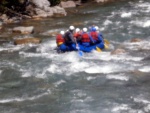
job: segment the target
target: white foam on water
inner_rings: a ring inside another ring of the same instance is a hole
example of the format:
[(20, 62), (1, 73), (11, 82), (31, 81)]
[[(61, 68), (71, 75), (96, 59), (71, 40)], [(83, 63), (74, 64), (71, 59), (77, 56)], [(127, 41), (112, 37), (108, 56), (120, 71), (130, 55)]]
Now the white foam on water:
[(0, 70), (0, 75), (2, 72), (2, 70)]
[(111, 53), (110, 52), (106, 52), (102, 51), (103, 52), (98, 52), (94, 50), (95, 51), (90, 52), (92, 53), (86, 54), (85, 55), (84, 59), (91, 60), (96, 60), (109, 61), (112, 59)]
[(63, 73), (62, 72), (61, 68), (57, 65), (56, 64), (52, 64), (48, 67), (47, 71), (51, 73), (57, 73), (55, 74), (59, 73)]
[(113, 108), (112, 109), (111, 111), (115, 113), (119, 113), (124, 110), (129, 110), (131, 108), (126, 104), (121, 104), (119, 105), (118, 105)]
[(144, 41), (136, 42), (124, 42), (124, 46), (128, 49), (133, 50), (139, 50), (143, 49), (146, 50), (150, 50), (150, 44), (148, 40), (142, 40)]
[(125, 54), (111, 55), (111, 53), (109, 52), (100, 52), (102, 53), (96, 52), (92, 52), (92, 53), (91, 57), (85, 58), (88, 59), (96, 59), (104, 61), (116, 60), (119, 61), (140, 61), (145, 57), (139, 57), (131, 56), (125, 53)]
[(140, 67), (139, 71), (148, 73), (149, 71), (150, 73), (150, 66), (145, 66), (141, 68)]
[(135, 4), (133, 5), (137, 7), (135, 8), (140, 8), (138, 9), (142, 10), (142, 12), (144, 12), (149, 13), (150, 11), (150, 3), (146, 2), (142, 3), (142, 2), (139, 3), (135, 5)]
[(107, 75), (106, 78), (108, 79), (112, 79), (124, 81), (128, 81), (129, 79), (130, 78), (122, 74), (119, 75)]
[(52, 41), (47, 41), (47, 42), (40, 45), (36, 50), (38, 52), (44, 53), (47, 52), (48, 53), (56, 47), (57, 47), (56, 42), (55, 40), (50, 40)]
[(22, 76), (24, 78), (32, 76), (31, 75), (31, 73), (27, 71), (28, 72), (23, 73)]
[(134, 102), (146, 104), (150, 104), (150, 101), (147, 100), (142, 97), (131, 97), (134, 101)]
[(145, 28), (146, 27), (150, 27), (150, 20), (146, 20), (148, 21), (143, 22), (143, 27)]
[(109, 73), (116, 72), (120, 71), (120, 69), (117, 65), (113, 65), (109, 64), (110, 65), (97, 66), (99, 65), (90, 66), (90, 67), (85, 69), (85, 72), (89, 74), (103, 73)]
[(150, 104), (148, 104), (148, 105), (144, 107), (144, 111), (148, 113), (149, 111), (150, 113)]
[(78, 62), (80, 60), (78, 54), (78, 52), (72, 51), (74, 52), (65, 53), (61, 60), (63, 62)]
[(6, 51), (6, 50), (10, 52), (12, 52), (20, 50), (26, 46), (24, 45), (19, 45), (15, 46), (11, 45), (11, 46), (4, 47), (0, 47), (0, 51)]
[(122, 12), (121, 17), (124, 18), (128, 18), (132, 16), (132, 13), (130, 12)]
[(51, 54), (47, 53), (29, 53), (21, 51), (20, 50), (19, 55), (23, 55), (25, 57), (42, 57), (46, 58)]
[(133, 20), (129, 23), (140, 27), (146, 28), (150, 27), (150, 20), (134, 20), (136, 21)]
[(97, 78), (98, 77), (94, 77), (88, 76), (90, 77), (87, 77), (88, 82), (89, 81)]
[(103, 24), (104, 26), (108, 26), (108, 25), (112, 24), (112, 21), (108, 20), (105, 20)]
[[(85, 62), (81, 62), (77, 61), (78, 62), (66, 63), (65, 65), (61, 66), (58, 64), (54, 64), (50, 65), (50, 67), (46, 70), (51, 73), (64, 74), (68, 76), (72, 74), (77, 72), (81, 72), (85, 70), (84, 69), (87, 67), (89, 67), (89, 63)], [(62, 61), (61, 63), (63, 63)]]
[(69, 68), (70, 71), (75, 73), (76, 72), (80, 72), (84, 71), (84, 69), (90, 66), (90, 63), (88, 62), (75, 62), (69, 65), (70, 69)]
[(48, 71), (46, 69), (48, 68), (44, 67), (41, 69), (42, 68), (38, 69), (38, 68), (35, 70), (31, 68), (29, 70), (27, 66), (27, 69), (19, 69), (21, 73), (22, 72), (21, 78), (22, 76), (24, 78), (33, 76), (38, 78), (42, 78), (42, 79), (46, 77), (46, 73)]
[(111, 112), (114, 113), (123, 113), (121, 112), (130, 113), (146, 113), (142, 110), (138, 109), (134, 109), (129, 106), (125, 104), (119, 104), (121, 105), (117, 105), (113, 108), (112, 108)]
[(47, 90), (47, 92), (40, 94), (32, 97), (28, 97), (14, 98), (4, 99), (0, 100), (0, 103), (4, 103), (17, 102), (22, 102), (28, 100), (33, 101), (31, 100), (35, 100), (44, 96), (47, 95), (51, 94), (51, 91), (49, 90)]
[(140, 61), (145, 57), (135, 57), (128, 55), (114, 55), (113, 57), (112, 55), (112, 60), (125, 61)]
[(145, 113), (149, 113), (150, 111), (150, 101), (145, 99), (144, 98), (140, 96), (141, 97), (131, 97), (134, 101), (134, 102), (138, 103), (142, 104), (140, 103), (144, 104), (144, 108), (142, 109), (144, 109), (144, 113), (147, 112)]
[(63, 80), (60, 80), (54, 83), (55, 87), (57, 87), (62, 84), (67, 82)]
[(117, 12), (111, 12), (111, 15), (108, 16), (108, 18), (112, 18), (115, 17), (116, 14), (117, 16)]

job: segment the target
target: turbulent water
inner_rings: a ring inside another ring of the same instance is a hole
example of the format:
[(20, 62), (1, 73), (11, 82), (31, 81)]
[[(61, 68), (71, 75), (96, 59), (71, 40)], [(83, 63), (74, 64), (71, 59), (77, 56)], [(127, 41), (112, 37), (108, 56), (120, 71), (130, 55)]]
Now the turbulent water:
[[(71, 12), (78, 12), (74, 14), (70, 13), (65, 17), (60, 17), (46, 18), (42, 20), (26, 20), (20, 23), (5, 25), (4, 30), (0, 35), (1, 38), (20, 38), (27, 37), (26, 35), (14, 34), (11, 33), (11, 28), (18, 26), (35, 26), (35, 32), (29, 37), (39, 37), (43, 40), (41, 44), (13, 45), (13, 40), (0, 45), (0, 113), (149, 113), (150, 111), (150, 42), (150, 0), (134, 0), (130, 1), (126, 1), (103, 5), (86, 5), (77, 9), (71, 9)], [(93, 51), (92, 53), (84, 53), (84, 57), (79, 57), (77, 52), (73, 52), (61, 54), (57, 54), (54, 49), (56, 46), (55, 41), (55, 37), (48, 35), (51, 32), (63, 30), (67, 30), (70, 25), (74, 25), (79, 28), (88, 27), (93, 24), (98, 25), (105, 38), (111, 43), (109, 49), (102, 52)], [(118, 47), (124, 49), (127, 53), (116, 55), (111, 55), (111, 52)], [(144, 41), (134, 43), (129, 42), (133, 38), (140, 38)]]

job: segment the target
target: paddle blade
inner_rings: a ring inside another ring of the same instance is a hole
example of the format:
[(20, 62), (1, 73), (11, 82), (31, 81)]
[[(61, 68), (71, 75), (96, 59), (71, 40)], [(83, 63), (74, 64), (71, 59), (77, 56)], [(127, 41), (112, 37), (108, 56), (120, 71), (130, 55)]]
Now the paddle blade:
[(104, 39), (104, 42), (108, 45), (111, 43), (106, 39)]
[(78, 53), (79, 56), (83, 56), (83, 52), (79, 50)]
[(102, 50), (100, 48), (96, 47), (96, 49), (98, 52), (102, 52)]
[(105, 42), (104, 47), (106, 49), (110, 48), (109, 47)]

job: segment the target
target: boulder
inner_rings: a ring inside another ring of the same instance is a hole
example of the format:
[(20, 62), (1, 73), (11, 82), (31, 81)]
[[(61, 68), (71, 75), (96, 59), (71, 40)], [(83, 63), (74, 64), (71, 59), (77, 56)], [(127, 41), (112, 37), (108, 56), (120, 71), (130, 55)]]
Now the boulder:
[(76, 6), (80, 6), (81, 4), (81, 0), (76, 0), (78, 1), (75, 1)]
[(21, 39), (15, 39), (14, 42), (15, 45), (25, 44), (32, 43), (37, 44), (41, 43), (41, 39), (37, 38), (25, 38)]
[(3, 23), (7, 23), (8, 19), (8, 16), (6, 14), (2, 14), (0, 17), (0, 19), (1, 19)]
[(76, 7), (76, 5), (74, 1), (69, 1), (63, 2), (64, 1), (60, 2), (60, 6), (64, 8), (67, 8)]
[[(33, 5), (29, 4), (32, 5), (28, 8), (28, 12), (30, 12), (30, 14), (31, 14), (33, 18), (50, 17), (54, 15), (55, 14), (59, 14), (63, 16), (65, 15), (66, 17), (66, 13), (65, 9), (59, 6), (50, 7), (50, 2), (47, 0), (37, 0), (39, 1), (35, 0), (30, 0), (32, 4), (35, 4)], [(32, 9), (32, 11), (29, 10)]]
[(113, 51), (112, 50), (111, 55), (123, 54), (127, 52), (123, 49), (117, 49)]
[(45, 7), (49, 7), (50, 6), (50, 2), (47, 0), (30, 0), (30, 2), (34, 4), (37, 8), (43, 9)]
[[(35, 11), (37, 15), (35, 16), (42, 17), (47, 17), (48, 16), (46, 11), (43, 10), (39, 8), (35, 8)], [(53, 15), (53, 14), (52, 13), (52, 15)]]
[(54, 14), (58, 14), (66, 16), (67, 14), (64, 8), (63, 8), (59, 6), (53, 6), (55, 7), (51, 7)]
[(13, 30), (12, 31), (16, 33), (26, 34), (30, 34), (33, 33), (34, 29), (34, 27), (32, 26), (26, 27), (21, 26), (13, 28)]

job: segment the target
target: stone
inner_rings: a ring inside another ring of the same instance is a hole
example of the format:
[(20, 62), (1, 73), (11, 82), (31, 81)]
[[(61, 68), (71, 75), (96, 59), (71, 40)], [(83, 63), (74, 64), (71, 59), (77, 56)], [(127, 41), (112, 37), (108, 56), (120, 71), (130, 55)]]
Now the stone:
[(58, 14), (66, 16), (67, 14), (64, 8), (63, 8), (59, 6), (55, 6), (51, 8), (55, 9), (52, 11), (56, 14)]
[(64, 2), (62, 1), (60, 4), (61, 7), (66, 8), (76, 7), (76, 5), (74, 1), (70, 1)]
[(32, 1), (33, 5), (34, 3), (36, 7), (43, 9), (43, 7), (49, 7), (50, 6), (50, 2), (47, 0), (30, 0), (31, 3)]
[(111, 55), (123, 54), (127, 52), (123, 49), (117, 49), (113, 51), (112, 50)]
[(14, 42), (15, 45), (25, 44), (32, 43), (37, 44), (41, 43), (41, 39), (39, 38), (25, 38), (21, 39), (15, 39)]
[(21, 26), (13, 28), (13, 30), (12, 31), (16, 33), (26, 34), (30, 34), (33, 33), (34, 29), (34, 27), (32, 26), (26, 27)]

